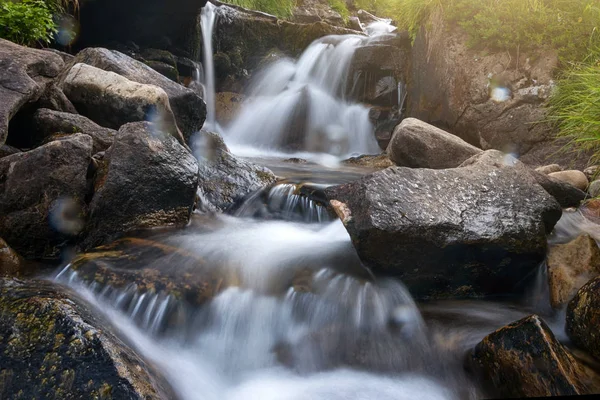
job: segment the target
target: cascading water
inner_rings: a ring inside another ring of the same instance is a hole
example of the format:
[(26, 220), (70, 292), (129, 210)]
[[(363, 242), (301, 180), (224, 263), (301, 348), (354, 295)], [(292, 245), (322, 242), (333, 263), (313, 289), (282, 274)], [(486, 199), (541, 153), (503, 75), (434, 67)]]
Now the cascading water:
[(203, 79), (204, 97), (207, 107), (207, 114), (204, 129), (211, 130), (217, 130), (216, 121), (215, 86), (215, 78), (213, 52), (213, 43), (212, 43), (214, 28), (217, 16), (217, 7), (208, 1), (202, 9), (201, 16), (201, 27), (203, 42)]

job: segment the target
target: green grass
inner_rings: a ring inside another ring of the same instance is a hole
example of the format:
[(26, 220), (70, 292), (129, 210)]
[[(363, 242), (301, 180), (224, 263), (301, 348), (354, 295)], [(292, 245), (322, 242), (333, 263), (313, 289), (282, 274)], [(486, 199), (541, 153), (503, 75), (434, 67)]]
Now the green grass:
[(350, 13), (347, 7), (345, 0), (328, 0), (329, 6), (335, 11), (339, 13), (344, 21), (348, 21), (348, 19), (350, 15)]
[(230, 4), (271, 14), (281, 18), (286, 18), (291, 16), (296, 4), (296, 0), (225, 0), (225, 2)]

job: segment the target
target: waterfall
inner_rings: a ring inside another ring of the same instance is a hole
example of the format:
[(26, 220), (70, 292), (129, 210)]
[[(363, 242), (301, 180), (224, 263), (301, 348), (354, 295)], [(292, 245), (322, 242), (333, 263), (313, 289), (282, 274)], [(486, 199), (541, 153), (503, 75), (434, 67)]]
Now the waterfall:
[(216, 115), (215, 92), (215, 74), (214, 69), (213, 46), (212, 42), (215, 22), (217, 17), (217, 13), (216, 6), (209, 2), (202, 8), (201, 17), (201, 27), (203, 42), (203, 59), (204, 79), (203, 83), (204, 91), (204, 97), (207, 107), (207, 116), (204, 129), (212, 130), (216, 130)]

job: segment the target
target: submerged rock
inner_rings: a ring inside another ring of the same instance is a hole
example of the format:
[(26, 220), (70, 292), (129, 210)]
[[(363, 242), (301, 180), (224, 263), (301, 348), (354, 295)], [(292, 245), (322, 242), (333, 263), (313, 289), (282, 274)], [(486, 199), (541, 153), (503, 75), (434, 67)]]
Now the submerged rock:
[(600, 277), (596, 277), (581, 288), (569, 304), (567, 309), (566, 330), (567, 334), (574, 344), (590, 353), (595, 358), (600, 359), (600, 334), (598, 328), (600, 325)]
[(469, 144), (458, 137), (417, 119), (407, 118), (395, 129), (390, 143), (387, 149), (390, 158), (396, 165), (414, 168), (429, 168), (436, 169), (455, 168), (471, 157), (483, 151)]
[(0, 397), (4, 399), (33, 398), (88, 398), (141, 399), (176, 399), (175, 395), (162, 376), (114, 334), (108, 322), (93, 314), (89, 306), (72, 293), (54, 284), (41, 281), (22, 281), (0, 278), (0, 363), (2, 367), (0, 374)]
[(87, 227), (88, 233), (84, 246), (90, 248), (115, 239), (118, 235), (129, 231), (168, 225), (183, 226), (187, 224), (193, 208), (198, 179), (198, 165), (195, 158), (171, 136), (162, 132), (159, 125), (147, 122), (125, 124), (119, 131), (113, 144), (106, 152), (104, 164), (98, 171), (95, 184), (96, 192), (90, 204), (90, 219)]
[(89, 193), (86, 177), (92, 154), (92, 137), (81, 134), (72, 134), (61, 140), (53, 141), (36, 149), (11, 155), (0, 159), (0, 236), (24, 257), (30, 259), (58, 257), (61, 246), (77, 236), (81, 231), (86, 208), (85, 201)]
[(484, 338), (475, 348), (471, 357), (471, 364), (476, 373), (502, 398), (580, 395), (594, 392), (599, 388), (592, 382), (593, 378), (557, 340), (546, 324), (537, 315), (532, 315), (500, 329)]
[(589, 281), (600, 274), (600, 250), (595, 240), (587, 235), (583, 235), (568, 243), (551, 246), (548, 252), (547, 261), (548, 275), (550, 291), (550, 300), (553, 307), (558, 308), (567, 304), (576, 294), (579, 289)]
[(355, 182), (331, 188), (325, 191), (330, 203), (346, 227), (361, 260), (376, 273), (399, 276), (415, 297), (459, 297), (489, 295), (516, 292), (517, 284), (531, 274), (543, 260), (546, 252), (546, 237), (561, 216), (561, 206), (540, 186), (522, 177), (514, 168), (503, 168), (476, 162), (469, 166), (447, 170), (416, 169), (393, 167), (369, 175)]

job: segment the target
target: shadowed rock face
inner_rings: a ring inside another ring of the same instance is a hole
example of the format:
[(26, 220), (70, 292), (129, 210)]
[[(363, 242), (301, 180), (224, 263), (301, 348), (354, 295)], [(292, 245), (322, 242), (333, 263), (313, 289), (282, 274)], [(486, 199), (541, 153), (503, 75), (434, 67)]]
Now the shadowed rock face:
[(130, 399), (176, 399), (175, 395), (162, 377), (130, 348), (115, 336), (109, 323), (91, 312), (91, 308), (73, 293), (49, 282), (39, 281), (24, 282), (4, 278), (0, 280), (0, 392), (2, 399), (33, 398), (97, 398)]
[(568, 305), (567, 315), (566, 332), (573, 342), (578, 346), (586, 350), (596, 358), (600, 360), (600, 337), (598, 334), (598, 328), (600, 325), (600, 277), (592, 280), (582, 287)]

